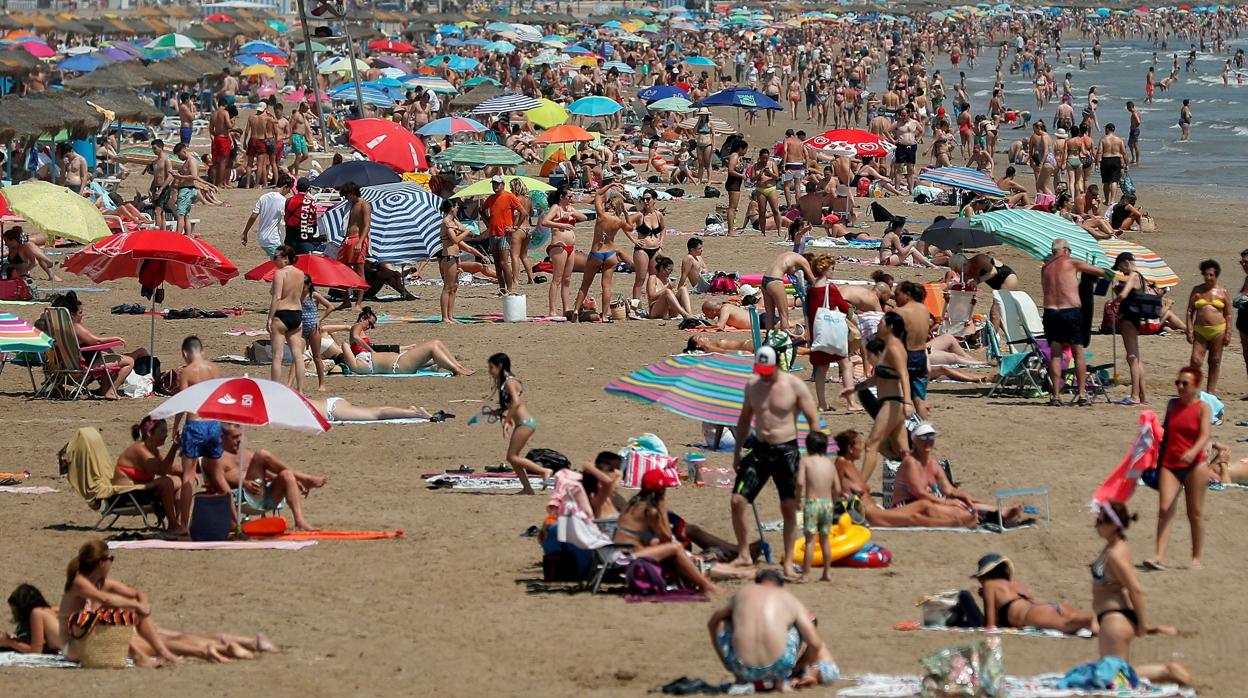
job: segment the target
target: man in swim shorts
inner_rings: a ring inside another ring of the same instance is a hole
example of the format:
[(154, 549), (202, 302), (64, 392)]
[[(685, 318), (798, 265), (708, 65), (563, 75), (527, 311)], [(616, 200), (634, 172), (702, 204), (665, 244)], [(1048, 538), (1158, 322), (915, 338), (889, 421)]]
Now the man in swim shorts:
[(191, 95), (186, 92), (182, 92), (179, 97), (178, 113), (179, 119), (179, 142), (183, 144), (189, 145), (193, 134), (193, 124), (196, 113)]
[(1068, 348), (1073, 355), (1076, 369), (1078, 405), (1089, 404), (1085, 395), (1086, 373), (1086, 361), (1083, 353), (1088, 338), (1084, 335), (1082, 302), (1079, 293), (1080, 273), (1100, 277), (1112, 273), (1072, 258), (1068, 240), (1059, 238), (1052, 241), (1050, 257), (1043, 267), (1041, 279), (1044, 305), (1043, 328), (1050, 348), (1049, 375), (1052, 393), (1049, 402), (1050, 406), (1061, 406), (1062, 371), (1061, 366), (1063, 355)]
[[(727, 604), (712, 615), (708, 623), (713, 646), (723, 665), (739, 683), (768, 682), (773, 689), (787, 690), (790, 678), (807, 674), (810, 668), (818, 668), (820, 683), (829, 684), (839, 676), (839, 671), (831, 661), (813, 620), (813, 615), (800, 601), (784, 588), (784, 578), (774, 570), (765, 570), (758, 573), (754, 583), (746, 585), (734, 594)], [(775, 648), (781, 648), (778, 655)]]
[(1102, 188), (1105, 195), (1105, 201), (1116, 201), (1118, 197), (1119, 183), (1123, 173), (1123, 167), (1126, 160), (1126, 151), (1124, 142), (1116, 133), (1116, 126), (1112, 123), (1105, 124), (1104, 135), (1099, 144), (1099, 150), (1101, 154), (1101, 174)]
[(211, 161), (210, 180), (216, 187), (225, 187), (228, 183), (230, 170), (232, 166), (233, 140), (230, 132), (234, 129), (234, 122), (227, 108), (225, 97), (217, 97), (217, 107), (210, 118), (209, 129), (211, 137)]
[(904, 320), (906, 327), (907, 368), (915, 412), (922, 419), (927, 419), (928, 409), (926, 403), (926, 395), (929, 377), (926, 344), (928, 332), (931, 325), (931, 312), (924, 303), (926, 296), (926, 290), (923, 286), (911, 281), (906, 281), (899, 284), (893, 295), (897, 305), (896, 311)]
[[(784, 573), (787, 578), (795, 574), (791, 555), (798, 531), (796, 520), (799, 502), (796, 496), (797, 474), (800, 456), (797, 441), (797, 420), (800, 413), (812, 429), (820, 424), (815, 402), (804, 382), (795, 376), (779, 369), (779, 358), (774, 347), (762, 346), (755, 351), (754, 376), (747, 384), (736, 431), (737, 439), (733, 462), (737, 475), (731, 499), (731, 510), (739, 557), (731, 564), (749, 566), (753, 564), (747, 533), (747, 511), (769, 479), (775, 479), (784, 521)], [(750, 451), (743, 459), (740, 451), (748, 436)]]

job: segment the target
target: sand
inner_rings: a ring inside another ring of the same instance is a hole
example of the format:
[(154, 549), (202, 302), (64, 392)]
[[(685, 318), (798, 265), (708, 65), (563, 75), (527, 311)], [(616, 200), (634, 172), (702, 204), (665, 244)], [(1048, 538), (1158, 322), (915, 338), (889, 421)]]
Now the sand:
[[(112, 575), (149, 593), (158, 623), (175, 629), (266, 633), (286, 651), (228, 668), (196, 663), (151, 674), (0, 670), (9, 695), (133, 695), (138, 680), (151, 695), (183, 693), (294, 695), (638, 695), (683, 675), (726, 681), (704, 631), (712, 603), (627, 605), (618, 595), (592, 596), (542, 588), (539, 546), (520, 532), (543, 519), (544, 497), (427, 490), (419, 475), (465, 464), (478, 469), (501, 461), (505, 446), (497, 425), (467, 425), (491, 390), (484, 372), (474, 377), (376, 380), (330, 377), (327, 392), (366, 405), (417, 405), (454, 412), (457, 418), (440, 425), (340, 427), (315, 438), (262, 428), (249, 430), (249, 443), (276, 452), (293, 466), (331, 478), (305, 505), (310, 522), (331, 529), (404, 529), (408, 536), (397, 541), (327, 542), (298, 552), (119, 552)], [(845, 672), (915, 672), (921, 654), (968, 637), (896, 632), (893, 624), (919, 618), (915, 603), (926, 594), (967, 586), (977, 558), (990, 551), (1008, 555), (1037, 596), (1090, 607), (1088, 567), (1100, 548), (1086, 507), (1094, 489), (1124, 454), (1140, 410), (1113, 406), (1049, 409), (1038, 400), (984, 396), (977, 386), (936, 383), (932, 389), (938, 456), (949, 457), (965, 490), (984, 497), (997, 488), (1045, 485), (1052, 489), (1053, 526), (998, 535), (876, 532), (875, 540), (892, 551), (896, 562), (887, 570), (837, 570), (833, 582), (792, 588), (817, 613), (824, 636)], [(598, 325), (381, 325), (373, 334), (377, 341), (406, 343), (437, 337), (476, 370), (496, 351), (508, 351), (540, 428), (530, 445), (558, 449), (579, 463), (646, 431), (658, 434), (680, 455), (701, 438), (698, 423), (601, 392), (607, 381), (681, 349), (689, 336), (672, 322), (631, 321)], [(0, 593), (28, 580), (56, 601), (67, 561), (90, 532), (95, 516), (56, 476), (55, 452), (79, 426), (99, 427), (115, 457), (128, 443), (128, 427), (160, 401), (28, 402), (26, 375), (11, 367), (0, 379), (6, 450), (0, 470), (31, 469), (30, 485), (55, 485), (61, 492), (38, 496), (0, 494)], [(1135, 662), (1183, 659), (1207, 695), (1235, 695), (1245, 635), (1240, 621), (1248, 606), (1236, 593), (1248, 544), (1237, 535), (1248, 526), (1248, 493), (1231, 491), (1207, 495), (1205, 570), (1186, 571), (1188, 526), (1178, 520), (1169, 559), (1174, 571), (1141, 576), (1152, 622), (1179, 626), (1179, 638), (1147, 638), (1135, 644)], [(1220, 258), (1232, 290), (1240, 283), (1235, 254), (1245, 245), (1236, 202), (1175, 190), (1143, 192), (1142, 205), (1157, 218), (1159, 233), (1130, 236), (1160, 253), (1183, 277), (1175, 298), (1185, 299), (1203, 257)], [(251, 338), (224, 336), (227, 329), (263, 325), (268, 286), (236, 279), (223, 288), (168, 291), (167, 307), (245, 307), (246, 316), (221, 320), (157, 320), (157, 353), (169, 367), (185, 334), (199, 334), (210, 356), (242, 353)], [(257, 246), (241, 247), (238, 237), (257, 191), (225, 191), (228, 208), (196, 207), (201, 233), (245, 270), (264, 260)], [(1063, 670), (1096, 657), (1092, 641), (1007, 638), (1006, 667), (1013, 674)], [(87, 324), (97, 332), (123, 335), (136, 347), (148, 341), (148, 317), (108, 315), (111, 305), (141, 301), (134, 280), (110, 283), (108, 293), (85, 294)], [(756, 236), (709, 240), (705, 254), (712, 269), (759, 273), (779, 249)], [(1160, 407), (1190, 349), (1180, 335), (1143, 339), (1151, 399)], [(671, 509), (721, 535), (730, 536), (726, 491), (686, 487), (668, 494)], [(1228, 424), (1214, 430), (1242, 458), (1245, 376), (1237, 339), (1225, 356), (1222, 392), (1228, 403)], [(1151, 553), (1157, 496), (1145, 489), (1133, 501), (1142, 518), (1129, 535), (1138, 561)], [(669, 226), (699, 230), (714, 201), (668, 203)], [(438, 287), (420, 287), (414, 302), (373, 303), (380, 313), (435, 315)], [(1039, 294), (1038, 262), (1005, 247), (993, 251), (1020, 273), (1024, 291)], [(465, 313), (498, 312), (501, 305), (490, 288), (465, 288), (458, 307)], [(887, 202), (890, 209), (924, 221), (951, 209)], [(869, 430), (868, 417), (830, 414), (831, 428)], [(758, 500), (764, 519), (779, 519), (776, 496), (770, 486)], [(863, 279), (876, 267), (841, 265), (838, 277)], [(936, 271), (892, 270), (899, 279), (937, 280)], [(545, 308), (545, 285), (528, 289), (530, 311)], [(222, 365), (224, 375), (267, 374), (267, 369)], [(682, 257), (686, 238), (672, 237), (666, 249)], [(1091, 349), (1109, 358), (1110, 342), (1098, 336)], [(32, 321), (39, 307), (5, 306)], [(709, 465), (729, 466), (727, 454), (711, 454)], [(619, 275), (616, 289), (627, 293), (632, 277)], [(83, 278), (66, 274), (67, 285), (88, 285)], [(132, 179), (122, 186), (126, 193), (147, 182)], [(773, 135), (791, 123), (781, 116)]]

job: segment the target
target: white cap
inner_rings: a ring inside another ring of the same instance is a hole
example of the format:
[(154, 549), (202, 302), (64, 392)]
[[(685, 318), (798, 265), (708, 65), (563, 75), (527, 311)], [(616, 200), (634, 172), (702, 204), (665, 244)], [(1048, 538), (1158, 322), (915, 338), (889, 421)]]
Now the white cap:
[(260, 102), (256, 108), (256, 113), (264, 113), (268, 106), (266, 102)]
[(778, 366), (779, 360), (775, 349), (769, 346), (761, 346), (755, 353), (754, 373), (765, 376), (773, 374)]
[(738, 292), (742, 297), (754, 295), (754, 296), (758, 295), (758, 289), (753, 286), (749, 284), (744, 284), (739, 287)]
[(925, 436), (935, 436), (937, 432), (931, 423), (926, 421), (922, 421), (917, 424), (909, 431), (912, 438), (919, 438)]
[(491, 177), (491, 182), (494, 183), (505, 184), (506, 181), (504, 176), (500, 175), (495, 175)]

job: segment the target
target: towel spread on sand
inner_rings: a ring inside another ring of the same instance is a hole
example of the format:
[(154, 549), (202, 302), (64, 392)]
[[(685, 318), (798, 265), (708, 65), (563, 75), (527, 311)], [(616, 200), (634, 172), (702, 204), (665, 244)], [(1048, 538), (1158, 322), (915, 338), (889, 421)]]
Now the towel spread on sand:
[(39, 486), (0, 486), (0, 493), (23, 494), (39, 494), (54, 493), (59, 490), (51, 487)]
[(375, 420), (362, 420), (350, 421), (330, 420), (330, 424), (335, 426), (346, 425), (360, 425), (379, 424), (390, 425), (413, 424), (421, 424), (430, 423), (429, 418), (415, 417), (410, 418)]
[(312, 542), (323, 540), (375, 540), (403, 538), (405, 534), (402, 530), (386, 531), (339, 531), (326, 530), (322, 531), (290, 531), (274, 536), (262, 538), (253, 537), (253, 541), (266, 543), (297, 542)]
[[(1082, 696), (1113, 696), (1119, 698), (1158, 698), (1176, 696), (1187, 698), (1197, 695), (1195, 691), (1172, 684), (1145, 685), (1133, 690), (1091, 692), (1059, 688), (1063, 674), (1052, 673), (1028, 677), (1006, 676), (1004, 680), (1006, 690), (1004, 694), (1014, 698), (1062, 698)], [(859, 685), (839, 690), (836, 695), (859, 698), (902, 698), (919, 695), (922, 681), (920, 676), (908, 675), (899, 676), (875, 674), (856, 675), (844, 678), (848, 681), (856, 681)]]
[[(77, 669), (81, 666), (76, 662), (72, 662), (65, 659), (61, 655), (47, 654), (26, 654), (15, 652), (0, 652), (0, 668), (26, 668), (49, 669)], [(133, 663), (127, 659), (128, 666), (133, 668)]]
[(1082, 629), (1074, 634), (1069, 634), (1053, 629), (1046, 629), (1030, 627), (1020, 629), (1016, 628), (964, 628), (923, 626), (919, 621), (905, 621), (895, 625), (894, 629), (900, 631), (913, 631), (917, 630), (950, 633), (976, 633), (994, 635), (1002, 635), (1020, 637), (1037, 637), (1063, 639), (1089, 639), (1093, 637), (1090, 630)]
[[(499, 476), (487, 474), (469, 476), (446, 474), (438, 474), (425, 479), (427, 484), (431, 489), (448, 489), (471, 490), (496, 489), (521, 489), (522, 485), (518, 477), (513, 474), (506, 474)], [(543, 485), (541, 479), (534, 477), (529, 477), (530, 486), (538, 487)]]
[(1209, 488), (1212, 491), (1235, 490), (1248, 490), (1248, 485), (1237, 483), (1219, 483), (1221, 482), (1210, 481)]
[(996, 534), (1036, 527), (1035, 524), (1022, 524), (1014, 526), (1008, 526), (1003, 529), (994, 524), (981, 524), (975, 528), (953, 527), (872, 527), (873, 532), (890, 532), (894, 531), (905, 532), (930, 532), (953, 533), (992, 533)]
[(414, 373), (394, 374), (364, 374), (343, 372), (341, 375), (352, 377), (369, 378), (401, 378), (424, 377), (435, 377), (448, 378), (454, 376), (453, 372), (436, 369), (423, 368)]
[(152, 539), (143, 540), (121, 540), (108, 542), (109, 549), (124, 550), (152, 549), (201, 551), (206, 550), (259, 550), (263, 549), (282, 550), (298, 550), (318, 544), (314, 540), (260, 540), (230, 541), (187, 541)]

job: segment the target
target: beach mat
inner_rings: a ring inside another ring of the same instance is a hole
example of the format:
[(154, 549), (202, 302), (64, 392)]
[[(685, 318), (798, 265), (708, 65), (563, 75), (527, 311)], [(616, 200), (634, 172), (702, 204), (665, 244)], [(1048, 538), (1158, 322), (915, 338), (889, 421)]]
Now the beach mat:
[(1243, 490), (1248, 490), (1248, 485), (1237, 483), (1225, 483), (1210, 481), (1208, 488), (1211, 491)]
[[(416, 373), (398, 374), (361, 374), (345, 372), (340, 375), (351, 377), (370, 378), (402, 378), (425, 377), (433, 377), (448, 378), (454, 375), (452, 372), (438, 369), (426, 369), (419, 369)], [(340, 374), (328, 374), (331, 375), (338, 375)]]
[[(1004, 676), (1005, 695), (1015, 698), (1066, 698), (1082, 696), (1113, 696), (1117, 698), (1159, 698), (1177, 696), (1186, 698), (1197, 695), (1194, 690), (1182, 688), (1173, 684), (1163, 684), (1152, 686), (1142, 686), (1134, 690), (1086, 691), (1059, 688), (1063, 674), (1052, 673), (1028, 677)], [(848, 681), (855, 681), (858, 685), (839, 690), (836, 695), (855, 698), (901, 698), (920, 695), (922, 680), (920, 676), (906, 675), (863, 674), (844, 678)]]
[(128, 540), (108, 541), (109, 550), (135, 550), (150, 549), (196, 551), (217, 550), (298, 550), (318, 544), (314, 540), (266, 540), (222, 541), (188, 541), (154, 539)]
[(418, 417), (395, 419), (381, 420), (362, 420), (350, 421), (330, 420), (330, 424), (334, 426), (351, 425), (374, 425), (378, 424), (387, 425), (400, 425), (423, 424), (430, 423), (431, 419)]
[[(11, 668), (56, 669), (79, 669), (80, 665), (76, 662), (68, 661), (58, 654), (28, 654), (16, 652), (0, 652), (0, 669)], [(127, 666), (132, 668), (133, 664), (131, 660), (127, 659)]]
[(924, 532), (947, 533), (986, 533), (999, 534), (1024, 529), (1038, 527), (1033, 522), (1014, 526), (1008, 526), (1003, 529), (995, 524), (982, 524), (974, 528), (950, 527), (872, 527), (873, 533), (896, 532)]
[[(519, 478), (513, 473), (498, 474), (490, 473), (475, 473), (467, 475), (439, 473), (423, 477), (430, 489), (481, 490), (506, 489), (514, 489), (518, 490), (522, 488)], [(542, 481), (535, 477), (529, 477), (531, 487), (538, 488), (543, 485)]]
[(268, 543), (298, 542), (311, 543), (318, 541), (351, 541), (396, 539), (405, 537), (404, 531), (398, 530), (390, 531), (325, 530), (321, 531), (290, 531), (274, 536), (262, 538), (253, 537), (253, 541)]
[(54, 493), (59, 490), (51, 487), (39, 486), (0, 486), (0, 493), (19, 494), (41, 494)]
[(1029, 637), (1063, 639), (1089, 639), (1093, 637), (1090, 630), (1084, 629), (1075, 634), (1069, 634), (1053, 629), (1045, 629), (1030, 627), (1020, 629), (1016, 628), (963, 628), (923, 626), (919, 621), (905, 621), (895, 625), (893, 630), (902, 631), (923, 631), (953, 633), (972, 633), (1018, 637)]

